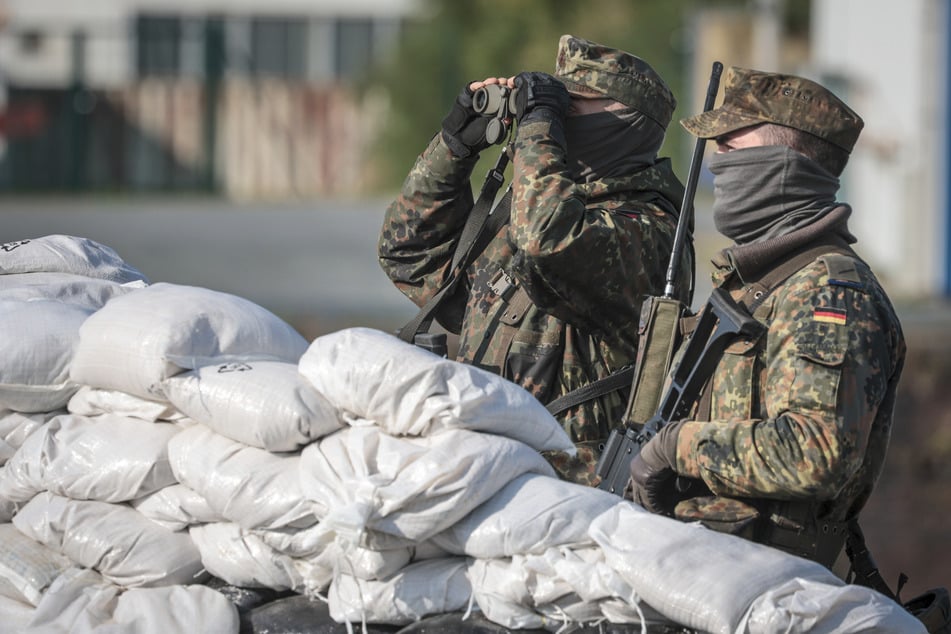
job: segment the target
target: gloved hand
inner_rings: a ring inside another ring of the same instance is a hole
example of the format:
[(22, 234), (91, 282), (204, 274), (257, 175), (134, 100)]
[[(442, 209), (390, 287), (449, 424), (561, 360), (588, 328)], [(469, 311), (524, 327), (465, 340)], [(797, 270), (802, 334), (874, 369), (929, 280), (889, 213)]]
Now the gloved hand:
[(675, 422), (664, 425), (656, 435), (644, 445), (640, 452), (631, 460), (630, 469), (633, 500), (646, 509), (657, 514), (671, 515), (676, 504), (683, 497), (677, 488), (676, 457), (677, 440), (682, 423)]
[(515, 77), (515, 113), (516, 121), (520, 124), (532, 121), (547, 120), (563, 120), (567, 113), (571, 102), (571, 98), (563, 83), (547, 73), (537, 72), (523, 72)]
[(473, 109), (472, 98), (474, 92), (469, 87), (470, 81), (463, 88), (455, 100), (451, 109), (442, 122), (442, 138), (455, 156), (463, 158), (477, 154), (491, 145), (486, 139), (486, 128), (491, 118), (480, 115)]

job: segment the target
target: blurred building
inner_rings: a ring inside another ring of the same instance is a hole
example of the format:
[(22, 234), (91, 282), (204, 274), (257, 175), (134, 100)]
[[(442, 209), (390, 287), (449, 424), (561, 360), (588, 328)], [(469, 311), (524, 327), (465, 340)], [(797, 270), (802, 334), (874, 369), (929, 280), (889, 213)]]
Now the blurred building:
[(951, 144), (948, 103), (951, 18), (946, 0), (812, 0), (812, 70), (840, 91), (867, 123), (847, 169), (849, 199), (856, 211), (854, 228), (871, 263), (889, 284), (908, 296), (951, 295), (951, 210), (948, 193)]
[(4, 144), (0, 161), (0, 191), (101, 190), (211, 190), (242, 198), (358, 192), (367, 179), (364, 154), (379, 100), (353, 90), (374, 62), (387, 55), (396, 43), (404, 20), (414, 12), (413, 0), (197, 0), (0, 0), (0, 131)]
[(946, 297), (951, 294), (951, 188), (949, 85), (951, 17), (947, 0), (810, 0), (809, 23), (805, 37), (784, 31), (781, 17), (785, 0), (750, 0), (744, 8), (711, 8), (694, 14), (691, 21), (694, 43), (690, 104), (701, 104), (712, 60), (748, 68), (771, 69), (809, 77), (831, 88), (861, 115), (866, 123), (843, 177), (840, 197), (855, 209), (849, 226), (860, 240), (861, 251), (893, 296), (903, 299)]

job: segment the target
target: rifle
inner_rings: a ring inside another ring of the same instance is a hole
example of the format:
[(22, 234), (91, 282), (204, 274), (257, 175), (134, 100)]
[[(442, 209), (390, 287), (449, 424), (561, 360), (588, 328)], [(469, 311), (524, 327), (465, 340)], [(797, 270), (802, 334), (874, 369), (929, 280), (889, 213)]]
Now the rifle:
[[(687, 308), (676, 298), (676, 281), (685, 242), (692, 219), (691, 215), (706, 139), (697, 139), (693, 153), (667, 271), (664, 296), (647, 297), (642, 308), (638, 353), (633, 376), (631, 397), (620, 428), (612, 431), (596, 466), (596, 472), (601, 478), (600, 488), (622, 495), (627, 483), (630, 458), (634, 455), (634, 446), (640, 424), (653, 419), (661, 402), (660, 396), (667, 373), (680, 340), (679, 324)], [(714, 61), (703, 108), (704, 113), (713, 108), (723, 67), (720, 62)]]
[(622, 496), (630, 478), (630, 461), (650, 439), (654, 437), (663, 425), (686, 416), (704, 384), (712, 373), (727, 346), (738, 337), (758, 338), (766, 329), (742, 308), (723, 289), (715, 288), (700, 313), (696, 328), (687, 343), (680, 361), (672, 373), (668, 387), (655, 414), (642, 426), (629, 422), (622, 430), (613, 429), (595, 470), (601, 478), (599, 488)]

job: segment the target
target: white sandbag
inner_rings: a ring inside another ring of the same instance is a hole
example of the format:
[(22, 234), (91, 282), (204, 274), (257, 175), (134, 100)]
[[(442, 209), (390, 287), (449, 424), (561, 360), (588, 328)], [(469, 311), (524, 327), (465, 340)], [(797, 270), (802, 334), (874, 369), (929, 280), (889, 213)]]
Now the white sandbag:
[(162, 634), (233, 634), (239, 630), (239, 619), (236, 607), (227, 597), (211, 588), (199, 585), (176, 585), (158, 588), (140, 588), (124, 589), (109, 582), (91, 570), (72, 569), (66, 572), (54, 582), (35, 611), (27, 631), (33, 634)]
[(315, 339), (299, 362), (300, 371), (317, 389), (339, 408), (346, 420), (368, 420), (392, 435), (426, 436), (442, 429), (466, 429), (496, 434), (518, 440), (538, 450), (555, 450), (575, 453), (575, 448), (570, 439), (557, 421), (538, 400), (520, 386), (485, 370), (443, 358), (381, 331), (359, 327), (341, 330)]
[[(733, 536), (709, 530), (698, 524), (687, 524), (662, 516), (652, 514), (632, 503), (624, 502), (595, 518), (590, 529), (591, 536), (604, 550), (606, 560), (632, 587), (637, 595), (666, 617), (680, 624), (714, 634), (735, 632), (753, 602), (762, 595), (796, 578), (826, 584), (835, 588), (844, 583), (820, 564)], [(796, 618), (809, 618), (803, 614)]]
[(332, 404), (300, 375), (295, 363), (260, 361), (217, 364), (177, 375), (166, 380), (162, 388), (168, 399), (181, 412), (224, 436), (251, 446), (274, 452), (293, 451), (342, 427)]
[(147, 278), (139, 271), (127, 263), (111, 248), (88, 238), (57, 234), (10, 242), (0, 245), (0, 275), (23, 273), (51, 272), (66, 273), (121, 283), (141, 281), (148, 282)]
[(27, 603), (4, 596), (0, 595), (0, 621), (4, 626), (4, 631), (16, 634), (17, 633), (26, 632), (27, 628), (35, 613), (35, 607)]
[(0, 465), (5, 464), (22, 445), (29, 436), (55, 416), (66, 413), (65, 410), (55, 410), (51, 412), (29, 413), (23, 413), (5, 409), (0, 409)]
[[(300, 570), (305, 571), (315, 566), (323, 570), (332, 571), (338, 569), (362, 579), (376, 579), (388, 576), (409, 563), (417, 549), (409, 546), (380, 550), (369, 549), (351, 541), (337, 539), (336, 531), (321, 522), (305, 529), (288, 528), (271, 530), (259, 529), (251, 531), (266, 544), (276, 551), (289, 556), (301, 563)], [(444, 550), (439, 553), (445, 555)]]
[(265, 544), (261, 539), (231, 522), (206, 524), (190, 527), (189, 532), (201, 555), (202, 563), (207, 571), (226, 582), (239, 587), (266, 588), (277, 590), (294, 590), (300, 592), (304, 586), (291, 558), (276, 551)]
[(145, 282), (130, 282), (122, 284), (107, 280), (97, 279), (69, 273), (46, 273), (42, 272), (0, 275), (0, 299), (31, 301), (38, 299), (48, 299), (95, 309), (99, 309), (112, 298), (146, 286)]
[(413, 557), (413, 549), (409, 547), (378, 551), (370, 550), (342, 540), (336, 540), (322, 552), (303, 561), (301, 570), (305, 570), (310, 566), (328, 567), (332, 570), (358, 579), (369, 580), (386, 579), (409, 565)]
[(80, 340), (80, 327), (95, 310), (91, 308), (48, 300), (24, 301), (0, 299), (0, 403), (0, 407), (21, 412), (44, 412), (63, 408), (80, 386), (69, 378), (69, 370)]
[(588, 531), (592, 519), (621, 501), (617, 496), (602, 490), (536, 474), (524, 474), (508, 483), (491, 498), (475, 509), (464, 518), (432, 538), (435, 544), (453, 554), (484, 558), (508, 557), (519, 554), (541, 553), (554, 546), (592, 544)]
[(159, 401), (146, 399), (123, 392), (112, 390), (94, 388), (90, 386), (82, 386), (70, 399), (67, 405), (67, 409), (70, 413), (89, 417), (104, 414), (113, 414), (152, 422), (163, 421), (181, 421), (185, 416), (172, 405), (164, 400)]
[(900, 605), (870, 588), (852, 584), (833, 586), (817, 581), (795, 578), (761, 595), (750, 607), (744, 625), (737, 631), (752, 634), (771, 634), (777, 632), (808, 632), (812, 634), (835, 634), (845, 632), (874, 632), (878, 634), (926, 634), (926, 629), (923, 624)]
[(604, 562), (604, 552), (599, 547), (565, 548), (551, 548), (540, 555), (515, 556), (510, 558), (471, 560), (468, 573), (476, 605), (491, 620), (511, 629), (531, 629), (587, 625), (606, 620), (616, 623), (670, 624), (667, 620), (648, 607), (641, 605), (632, 588)]
[(328, 594), (328, 604), (330, 615), (336, 622), (363, 622), (395, 625), (412, 623), (428, 615), (465, 610), (472, 591), (466, 574), (466, 562), (462, 557), (430, 560), (411, 564), (387, 579), (371, 581), (358, 579), (345, 574), (338, 575), (331, 584)]
[(249, 529), (291, 526), (301, 528), (313, 525), (317, 520), (310, 502), (302, 491), (299, 475), (300, 454), (275, 454), (231, 440), (200, 424), (184, 430), (169, 443), (169, 458), (173, 472), (178, 481), (196, 492), (207, 501), (210, 507), (224, 518)]
[(31, 435), (0, 472), (0, 498), (20, 502), (27, 501), (37, 493), (46, 490), (73, 499), (111, 502), (128, 501), (177, 483), (167, 458), (167, 442), (182, 430), (171, 423), (155, 423), (113, 415), (87, 417), (68, 414), (54, 417), (42, 428)]
[(290, 556), (303, 586), (297, 591), (310, 596), (323, 595), (336, 574), (346, 574), (360, 579), (373, 580), (385, 578), (397, 572), (414, 560), (448, 556), (445, 552), (425, 542), (418, 547), (404, 546), (381, 550), (370, 549), (342, 539), (337, 539), (335, 532), (319, 524), (305, 529), (286, 528), (282, 529), (249, 531), (276, 552)]
[(80, 330), (80, 339), (71, 367), (71, 378), (77, 383), (121, 391), (145, 398), (164, 399), (160, 382), (183, 371), (230, 360), (276, 360), (296, 363), (307, 347), (307, 341), (288, 324), (266, 309), (240, 297), (203, 288), (165, 283), (159, 283), (114, 299), (90, 317)]
[(200, 581), (203, 568), (198, 550), (186, 532), (173, 532), (152, 522), (127, 505), (101, 502), (72, 500), (46, 492), (37, 495), (21, 509), (13, 519), (13, 524), (25, 535), (69, 557), (74, 563), (98, 570), (106, 580), (124, 587), (173, 585)]
[(304, 448), (301, 454), (301, 489), (313, 502), (321, 522), (346, 539), (363, 544), (364, 532), (375, 531), (420, 542), (457, 522), (514, 478), (524, 473), (538, 473), (554, 477), (554, 471), (538, 452), (523, 443), (503, 437), (459, 429), (450, 429), (424, 437), (393, 437), (374, 427), (348, 427)]
[(173, 531), (182, 530), (192, 525), (204, 523), (224, 521), (224, 517), (212, 508), (204, 497), (184, 485), (176, 483), (144, 496), (130, 501), (130, 505), (140, 513), (152, 521)]
[(33, 605), (37, 605), (43, 593), (62, 572), (73, 566), (72, 562), (65, 556), (27, 537), (12, 524), (0, 524), (0, 595)]

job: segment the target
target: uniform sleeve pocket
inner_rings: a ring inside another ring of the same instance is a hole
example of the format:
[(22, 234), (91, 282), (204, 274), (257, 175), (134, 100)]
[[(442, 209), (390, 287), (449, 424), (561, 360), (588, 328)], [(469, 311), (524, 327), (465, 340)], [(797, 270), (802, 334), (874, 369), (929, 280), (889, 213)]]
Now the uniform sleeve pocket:
[(797, 353), (799, 357), (825, 366), (834, 367), (842, 364), (846, 355), (847, 343), (847, 330), (845, 326), (844, 313), (841, 318), (833, 317), (843, 323), (830, 323), (819, 318), (805, 319), (799, 322), (794, 338)]

